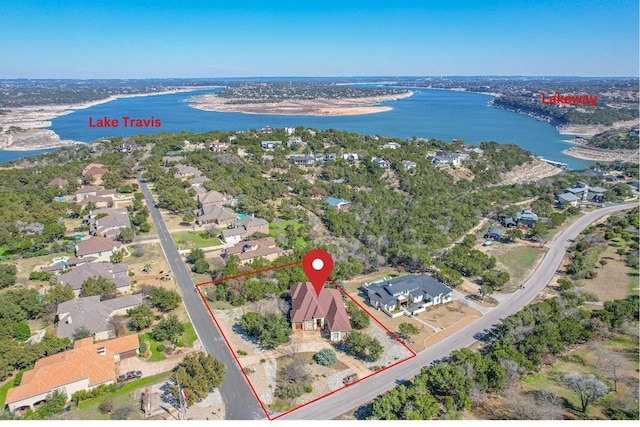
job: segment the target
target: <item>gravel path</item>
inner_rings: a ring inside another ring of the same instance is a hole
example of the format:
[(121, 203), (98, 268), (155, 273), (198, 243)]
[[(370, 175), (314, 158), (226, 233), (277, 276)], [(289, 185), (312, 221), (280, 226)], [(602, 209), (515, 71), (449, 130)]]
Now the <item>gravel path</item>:
[(349, 375), (353, 374), (355, 372), (351, 369), (347, 369), (335, 373), (331, 375), (327, 378), (327, 383), (331, 391), (339, 389), (344, 387), (343, 379)]

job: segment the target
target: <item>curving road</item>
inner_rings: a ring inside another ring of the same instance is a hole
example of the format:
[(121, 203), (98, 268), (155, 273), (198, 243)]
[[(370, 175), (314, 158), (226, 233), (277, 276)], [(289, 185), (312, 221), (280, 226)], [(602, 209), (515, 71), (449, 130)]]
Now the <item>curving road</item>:
[(224, 402), (227, 419), (261, 419), (265, 418), (263, 411), (247, 383), (230, 351), (198, 294), (192, 279), (168, 231), (146, 183), (138, 172), (137, 179), (154, 223), (162, 249), (181, 293), (186, 310), (206, 353), (211, 354), (226, 365), (227, 369), (223, 383), (220, 389)]
[(601, 208), (587, 214), (580, 218), (559, 235), (553, 243), (537, 269), (525, 283), (524, 288), (516, 291), (495, 308), (473, 323), (421, 352), (414, 358), (372, 377), (281, 417), (281, 419), (301, 419), (326, 420), (335, 418), (362, 405), (394, 387), (401, 381), (409, 380), (418, 374), (423, 366), (427, 366), (433, 361), (445, 357), (452, 351), (470, 346), (476, 341), (475, 337), (510, 315), (517, 312), (533, 300), (549, 283), (561, 263), (567, 248), (583, 229), (606, 214), (638, 206), (637, 202)]

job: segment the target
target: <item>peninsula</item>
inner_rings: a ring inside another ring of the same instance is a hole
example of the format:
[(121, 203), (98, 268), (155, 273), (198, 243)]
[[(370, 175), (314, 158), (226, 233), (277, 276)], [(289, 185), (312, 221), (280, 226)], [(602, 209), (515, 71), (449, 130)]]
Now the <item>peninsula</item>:
[(389, 111), (393, 107), (379, 104), (412, 96), (413, 91), (383, 87), (357, 87), (342, 85), (311, 82), (300, 82), (292, 83), (276, 82), (264, 83), (253, 82), (227, 88), (217, 93), (195, 96), (190, 99), (191, 107), (207, 111), (230, 112), (239, 112), (249, 114), (308, 115), (317, 116), (332, 116), (369, 114)]

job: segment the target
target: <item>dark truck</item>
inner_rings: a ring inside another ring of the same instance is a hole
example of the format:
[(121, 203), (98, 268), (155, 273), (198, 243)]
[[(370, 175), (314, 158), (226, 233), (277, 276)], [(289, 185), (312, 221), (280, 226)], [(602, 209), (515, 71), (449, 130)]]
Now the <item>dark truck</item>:
[(141, 371), (130, 371), (125, 374), (120, 375), (116, 378), (118, 383), (122, 383), (128, 381), (128, 380), (137, 379), (141, 378), (142, 374)]

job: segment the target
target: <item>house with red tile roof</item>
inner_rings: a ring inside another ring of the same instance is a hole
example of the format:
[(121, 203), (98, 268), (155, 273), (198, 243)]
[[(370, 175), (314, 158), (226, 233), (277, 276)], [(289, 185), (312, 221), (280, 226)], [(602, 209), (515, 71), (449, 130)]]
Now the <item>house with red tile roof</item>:
[(292, 329), (305, 331), (314, 330), (318, 330), (322, 333), (326, 334), (332, 342), (339, 341), (345, 338), (347, 333), (352, 330), (341, 293), (338, 289), (323, 288), (318, 296), (315, 290), (310, 282), (292, 284), (291, 290), (292, 304), (291, 319)]
[(59, 390), (66, 394), (68, 401), (75, 392), (82, 390), (90, 390), (102, 384), (110, 384), (115, 382), (117, 369), (116, 363), (125, 358), (137, 356), (139, 347), (138, 335), (130, 335), (111, 340), (95, 343), (91, 337), (75, 341), (73, 349), (40, 359), (35, 364), (32, 370), (24, 372), (20, 385), (9, 389), (6, 396), (5, 403), (12, 412), (18, 410), (30, 408), (46, 400), (48, 395), (55, 390)]
[(100, 182), (103, 175), (110, 171), (102, 164), (96, 163), (91, 163), (84, 168), (82, 172), (82, 176), (91, 176), (95, 182)]

